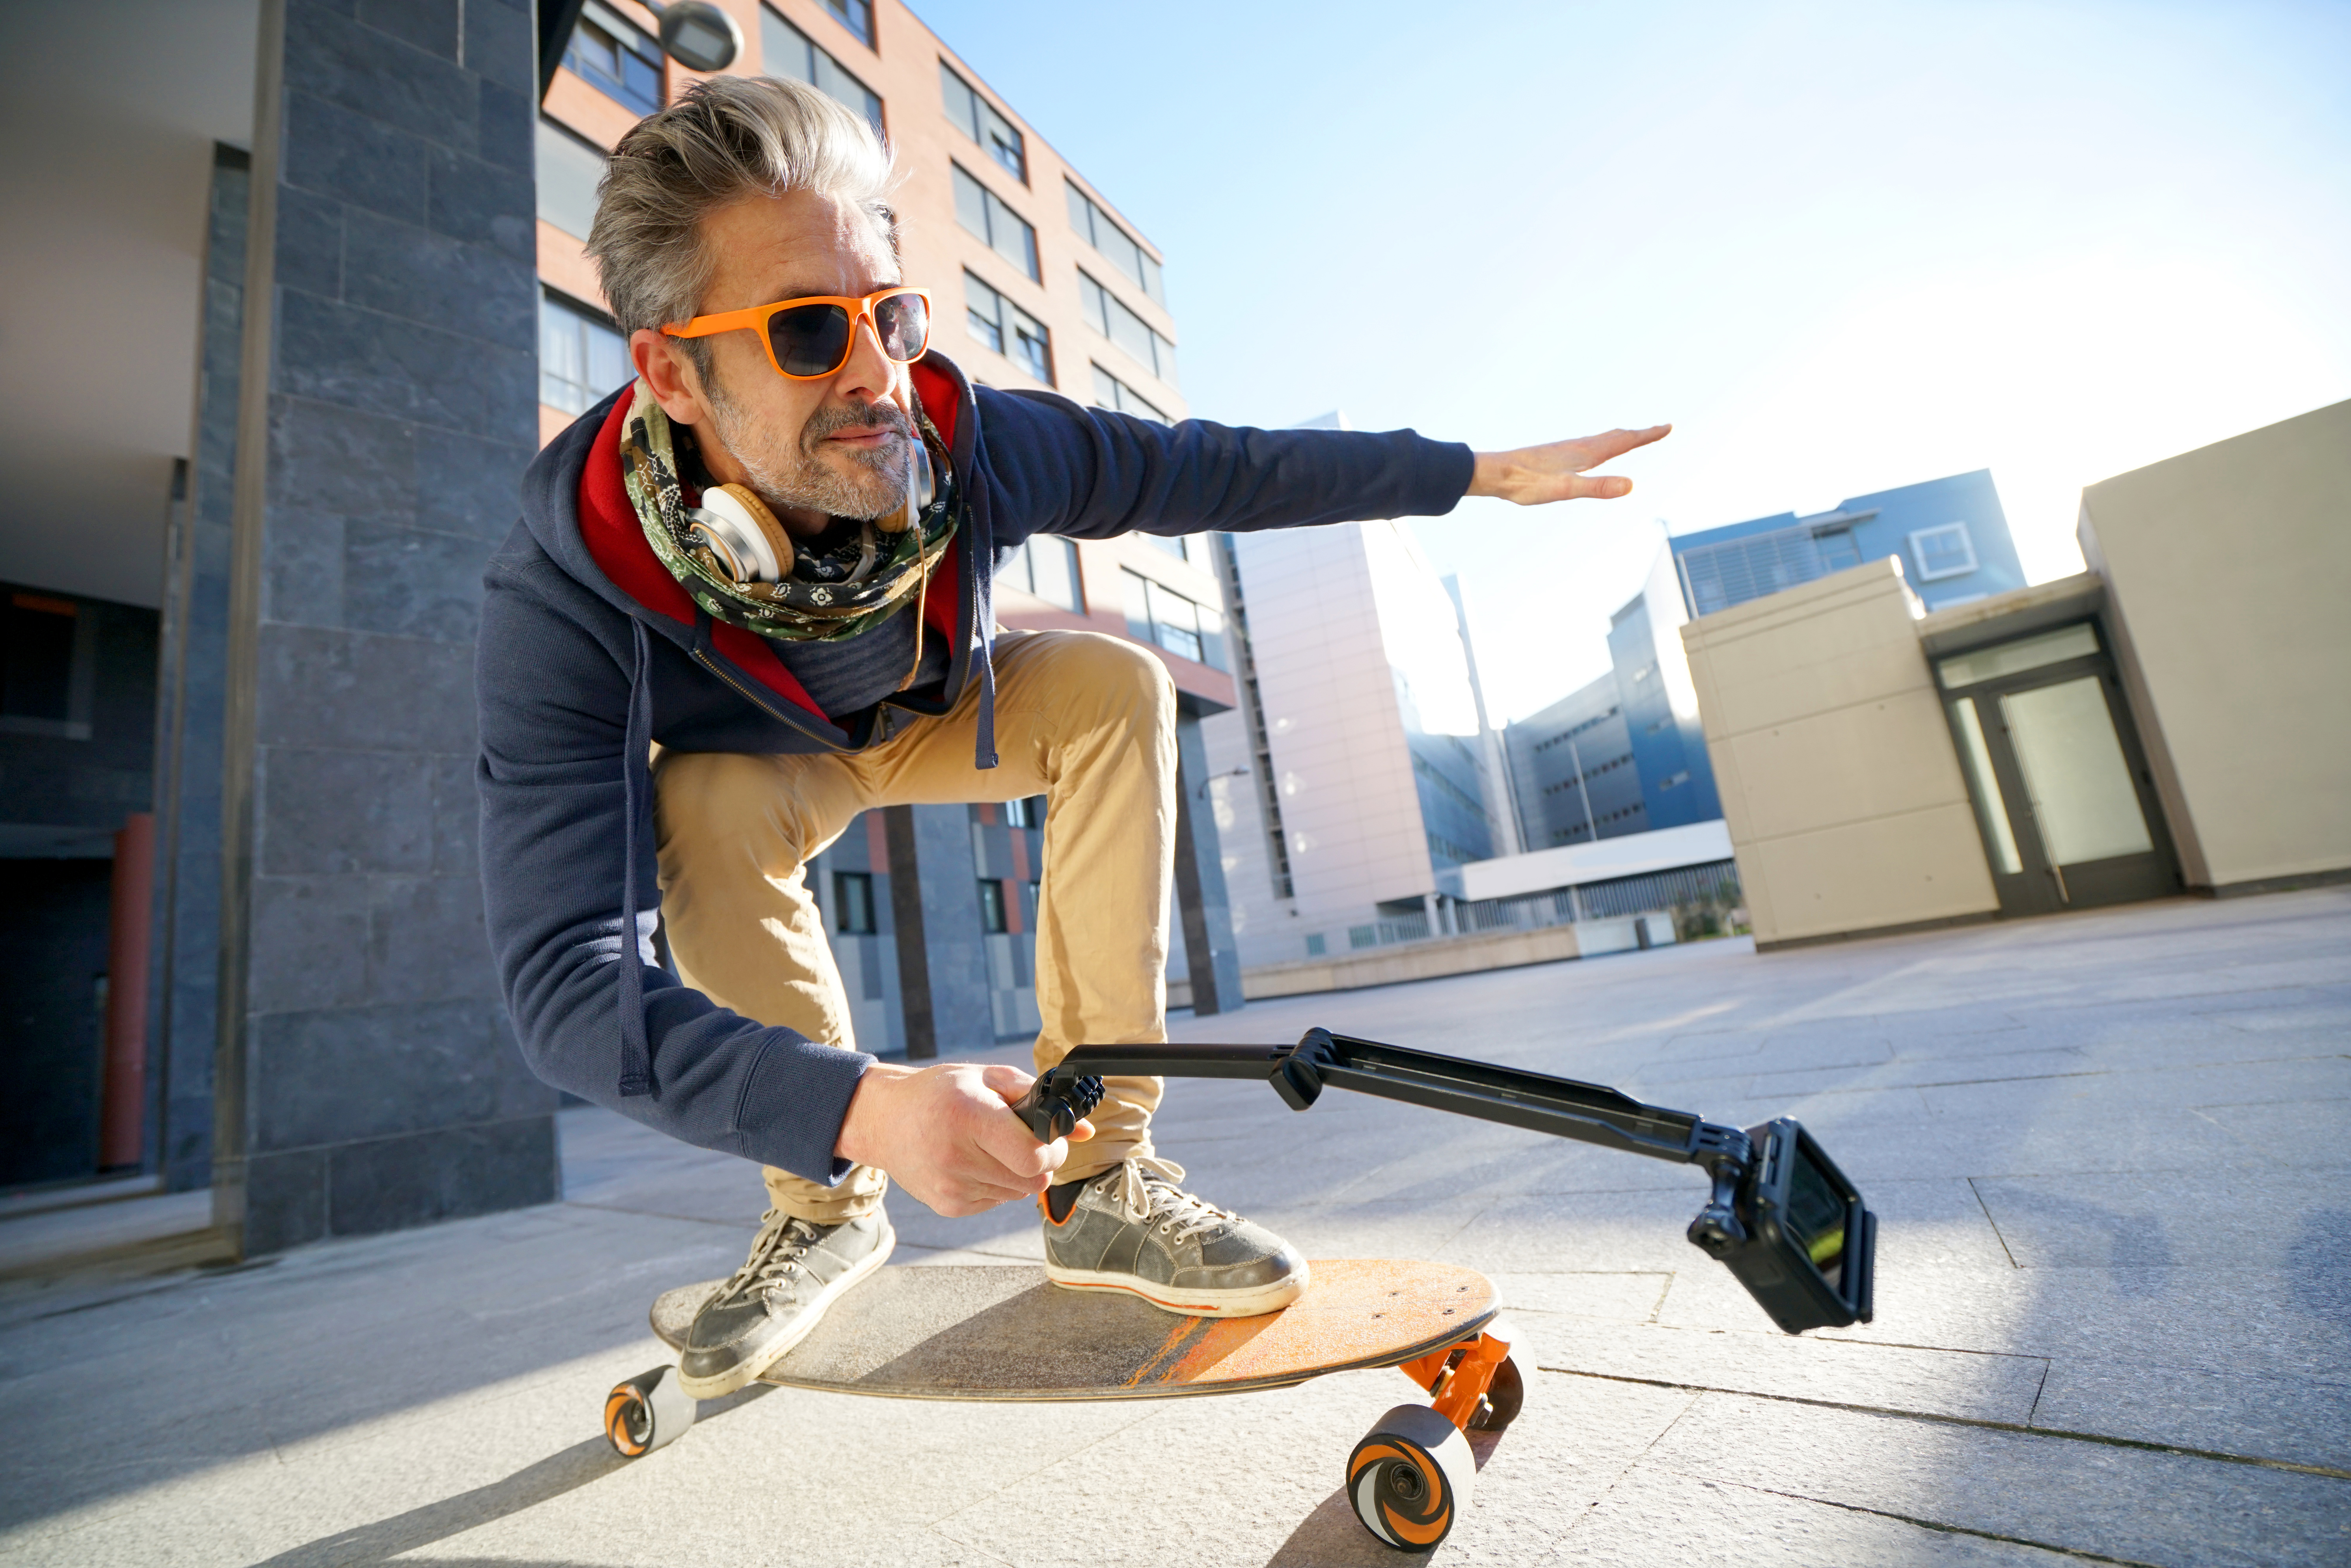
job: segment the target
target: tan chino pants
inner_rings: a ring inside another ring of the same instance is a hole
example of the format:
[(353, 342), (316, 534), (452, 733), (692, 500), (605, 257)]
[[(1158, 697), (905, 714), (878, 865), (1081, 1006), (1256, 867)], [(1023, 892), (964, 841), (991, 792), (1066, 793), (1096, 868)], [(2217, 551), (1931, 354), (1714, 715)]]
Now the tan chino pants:
[[(1167, 670), (1150, 652), (1098, 632), (1003, 632), (996, 644), (998, 768), (974, 768), (979, 680), (973, 679), (950, 714), (898, 719), (896, 734), (861, 753), (805, 756), (663, 752), (653, 768), (662, 915), (672, 955), (685, 983), (741, 1015), (848, 1049), (855, 1047), (845, 993), (804, 870), (864, 810), (884, 806), (1005, 801), (1042, 794), (1048, 801), (1038, 920), (1035, 990), (1043, 1023), (1033, 1051), (1040, 1073), (1079, 1043), (1160, 1042), (1165, 1037), (1165, 971), (1176, 809), (1175, 691)], [(1077, 1179), (1152, 1150), (1148, 1124), (1163, 1090), (1158, 1078), (1109, 1078), (1092, 1142), (1073, 1144), (1061, 1179)], [(763, 1171), (771, 1205), (796, 1218), (830, 1224), (878, 1209), (887, 1185), (881, 1171), (861, 1166), (831, 1188), (769, 1166)]]

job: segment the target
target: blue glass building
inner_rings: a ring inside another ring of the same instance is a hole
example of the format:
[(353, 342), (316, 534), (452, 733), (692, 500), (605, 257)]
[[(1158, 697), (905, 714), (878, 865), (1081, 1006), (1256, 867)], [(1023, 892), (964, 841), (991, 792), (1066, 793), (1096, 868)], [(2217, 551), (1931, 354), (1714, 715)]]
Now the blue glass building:
[(1670, 538), (1642, 592), (1611, 617), (1611, 672), (1506, 731), (1504, 744), (1522, 841), (1531, 851), (1710, 821), (1722, 815), (1678, 632), (1683, 622), (1883, 557), (1898, 558), (1907, 581), (1931, 611), (2025, 586), (2025, 579), (1988, 469), (1846, 499), (1832, 511), (1808, 516), (1782, 513)]
[(2025, 586), (2025, 580), (1989, 469), (1846, 499), (1832, 511), (1805, 517), (1782, 513), (1670, 538), (1685, 608), (1693, 619), (1882, 557), (1896, 557), (1910, 587), (1932, 611)]

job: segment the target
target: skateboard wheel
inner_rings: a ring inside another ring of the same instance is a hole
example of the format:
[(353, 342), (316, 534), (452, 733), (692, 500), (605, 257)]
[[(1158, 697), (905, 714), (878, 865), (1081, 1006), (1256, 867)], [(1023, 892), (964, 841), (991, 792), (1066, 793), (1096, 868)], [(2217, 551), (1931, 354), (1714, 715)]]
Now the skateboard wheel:
[(1519, 1413), (1523, 1403), (1524, 1388), (1522, 1376), (1513, 1358), (1506, 1357), (1497, 1364), (1480, 1409), (1468, 1422), (1469, 1429), (1499, 1433), (1507, 1427)]
[(604, 1412), (604, 1431), (614, 1450), (625, 1458), (638, 1458), (677, 1438), (694, 1423), (697, 1403), (679, 1386), (675, 1369), (664, 1364), (618, 1384), (608, 1396)]
[(1355, 1447), (1347, 1467), (1347, 1492), (1353, 1510), (1366, 1529), (1385, 1544), (1403, 1551), (1427, 1552), (1437, 1546), (1447, 1536), (1470, 1496), (1475, 1476), (1474, 1458), (1463, 1432), (1426, 1405), (1403, 1405), (1384, 1414)]

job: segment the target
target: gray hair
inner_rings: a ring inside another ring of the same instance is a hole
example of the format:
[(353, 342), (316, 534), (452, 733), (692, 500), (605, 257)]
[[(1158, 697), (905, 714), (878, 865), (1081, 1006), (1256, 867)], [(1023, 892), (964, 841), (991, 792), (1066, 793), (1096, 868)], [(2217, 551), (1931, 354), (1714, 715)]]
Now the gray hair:
[[(892, 157), (866, 120), (812, 87), (785, 79), (720, 76), (695, 82), (671, 105), (639, 122), (622, 139), (608, 162), (586, 251), (596, 261), (604, 292), (623, 334), (689, 319), (696, 311), (716, 265), (701, 225), (709, 214), (742, 196), (810, 190), (834, 195), (870, 213), (894, 256), (897, 252), (896, 215), (885, 200), (894, 181)], [(700, 371), (709, 371), (708, 340), (676, 340)]]

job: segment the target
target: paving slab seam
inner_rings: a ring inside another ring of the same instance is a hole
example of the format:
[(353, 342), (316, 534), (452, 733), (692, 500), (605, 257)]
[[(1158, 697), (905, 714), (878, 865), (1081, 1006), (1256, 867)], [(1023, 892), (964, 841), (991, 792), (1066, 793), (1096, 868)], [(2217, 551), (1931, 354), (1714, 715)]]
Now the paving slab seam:
[(2053, 1364), (2053, 1358), (2043, 1358), (2042, 1375), (2036, 1387), (2032, 1401), (2028, 1409), (2025, 1425), (2029, 1427), (2033, 1427), (2040, 1400), (2045, 1395)]
[(1004, 1558), (977, 1544), (953, 1537), (937, 1529), (935, 1523), (925, 1527), (925, 1531), (963, 1552), (976, 1552), (989, 1563), (1002, 1564), (1004, 1568), (1018, 1568), (1014, 1560)]
[(2351, 1481), (2351, 1469), (2179, 1446), (2096, 1433), (1845, 1402), (1598, 1372), (1563, 1366), (1538, 1365), (1537, 1371), (1702, 1395), (1714, 1394), (1940, 1425), (2056, 1438)]
[(1970, 1176), (1967, 1178), (1971, 1195), (1975, 1196), (1988, 1223), (2000, 1244), (2012, 1269), (2021, 1270), (2022, 1265), (2018, 1263), (1988, 1204), (1976, 1183), (1980, 1178)]
[(1788, 1492), (1664, 1467), (1667, 1470), (1721, 1488), (1740, 1490), (1897, 1521), (1934, 1531), (2021, 1545), (2080, 1561), (2118, 1565), (2122, 1568), (2171, 1568), (2171, 1565), (2118, 1557), (2019, 1536), (1940, 1521), (1802, 1493)]
[[(1827, 1333), (1813, 1332), (1809, 1342), (1926, 1352), (1938, 1354), (1967, 1355), (2051, 1363), (2053, 1356), (2031, 1352), (1991, 1350), (1970, 1347), (1900, 1342)], [(1702, 1333), (1709, 1335), (1736, 1335), (1773, 1343), (1786, 1343), (1788, 1336), (1778, 1332), (1751, 1331), (1734, 1329), (1698, 1329), (1684, 1327), (1665, 1327), (1665, 1332), (1677, 1333)], [(1538, 1310), (1510, 1308), (1514, 1316), (1523, 1312), (1535, 1316)], [(2179, 1370), (2204, 1372), (2211, 1369), (2190, 1366)], [(1554, 1313), (1551, 1315), (1589, 1315)]]
[[(1703, 1396), (1701, 1392), (1675, 1389), (1675, 1385), (1659, 1384), (1654, 1385), (1688, 1393), (1687, 1402), (1651, 1438), (1638, 1452), (1629, 1457), (1580, 1513), (1569, 1522), (1567, 1529), (1572, 1531), (1591, 1516), (1634, 1469), (1640, 1465), (1691, 1411), (1697, 1407)], [(1619, 1381), (1634, 1382), (1641, 1380), (1624, 1379)]]

